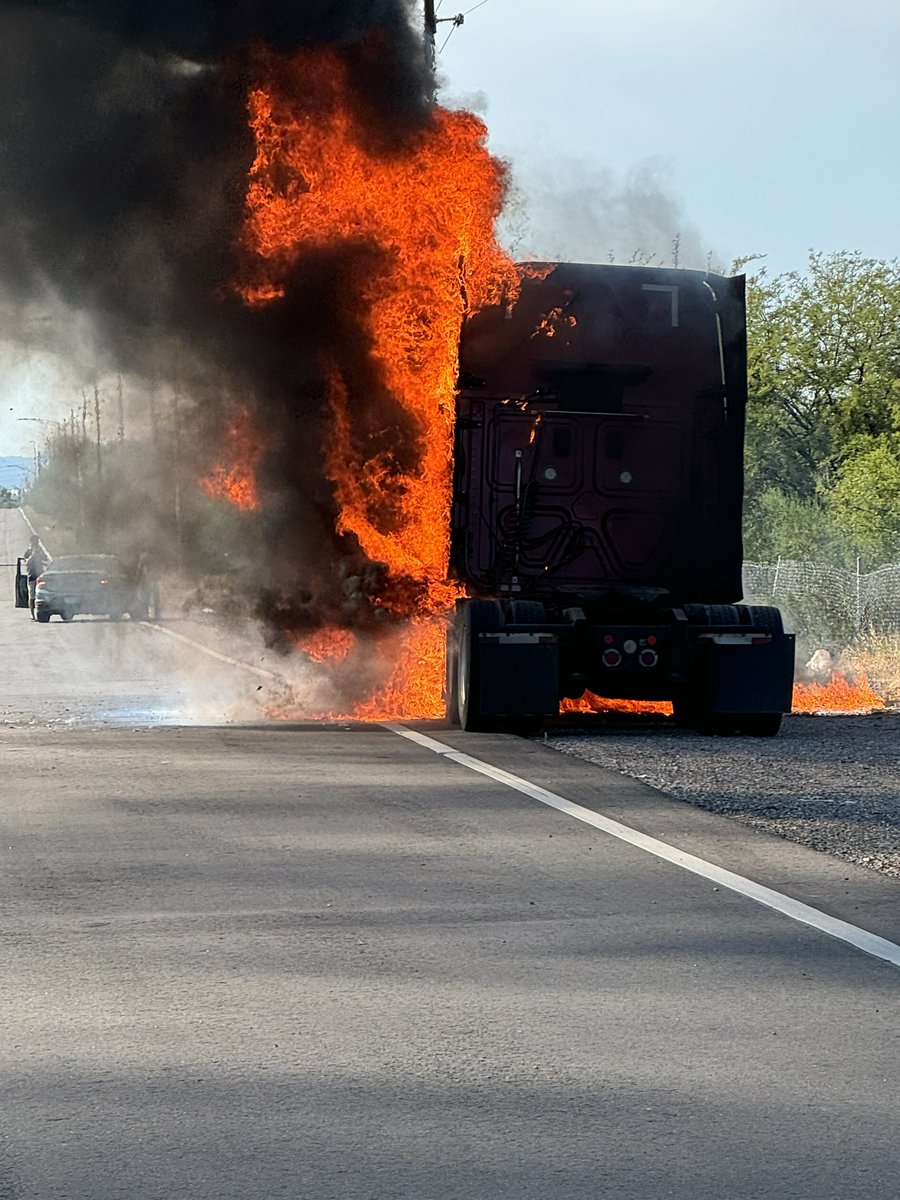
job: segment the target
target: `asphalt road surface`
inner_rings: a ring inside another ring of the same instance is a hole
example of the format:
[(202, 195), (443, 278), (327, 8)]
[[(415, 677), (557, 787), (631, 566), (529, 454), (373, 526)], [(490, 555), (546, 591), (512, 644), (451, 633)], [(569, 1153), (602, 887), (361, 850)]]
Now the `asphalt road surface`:
[[(179, 713), (185, 692), (172, 639), (140, 625), (87, 620), (38, 626), (12, 607), (12, 571), (0, 572), (0, 645), (6, 701), (0, 744), (3, 789), (0, 807), (0, 1064), (0, 1199), (5, 1200), (270, 1200), (623, 1200), (674, 1197), (684, 1200), (880, 1200), (900, 1194), (900, 1141), (897, 1136), (900, 969), (883, 957), (900, 941), (897, 882), (668, 799), (636, 782), (528, 741), (418, 726), (419, 742), (392, 728), (317, 724), (177, 725), (156, 718)], [(595, 812), (765, 887), (857, 929), (858, 946), (739, 893), (731, 878), (688, 871), (655, 843), (634, 844), (589, 822)], [(0, 520), (4, 563), (28, 541), (19, 513)], [(568, 813), (548, 806), (526, 789), (583, 806)], [(222, 677), (242, 671), (218, 660)]]

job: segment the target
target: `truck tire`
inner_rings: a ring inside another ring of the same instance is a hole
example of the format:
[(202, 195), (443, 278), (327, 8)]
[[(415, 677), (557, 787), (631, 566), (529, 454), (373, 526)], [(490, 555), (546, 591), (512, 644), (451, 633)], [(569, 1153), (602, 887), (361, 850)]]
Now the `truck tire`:
[(48, 623), (50, 619), (51, 614), (46, 611), (40, 611), (36, 613), (36, 620), (40, 623)]
[(697, 626), (738, 626), (742, 623), (739, 608), (733, 605), (714, 605), (688, 604), (682, 608), (691, 624)]
[(706, 713), (699, 714), (695, 721), (695, 728), (699, 734), (707, 736), (733, 736), (774, 737), (779, 733), (782, 721), (782, 713)]
[(534, 601), (513, 600), (509, 605), (509, 616), (507, 624), (518, 625), (525, 625), (542, 624), (545, 619), (545, 609), (542, 603)]
[(460, 725), (466, 732), (484, 732), (496, 727), (496, 721), (482, 715), (479, 708), (479, 691), (480, 685), (478, 636), (482, 633), (499, 631), (504, 625), (502, 607), (498, 601), (473, 600), (460, 604), (457, 609), (455, 621), (457, 670), (456, 701)]
[(460, 722), (458, 699), (458, 649), (457, 644), (458, 632), (455, 623), (447, 629), (445, 660), (445, 674), (443, 696), (446, 720), (453, 726), (459, 726)]
[(677, 729), (695, 729), (697, 720), (697, 698), (692, 690), (686, 690), (672, 699), (674, 722)]
[(737, 606), (742, 625), (754, 626), (780, 638), (784, 633), (782, 616), (780, 610), (774, 607), (764, 606)]
[(738, 728), (738, 721), (742, 719), (732, 714), (714, 713), (703, 711), (698, 714), (695, 723), (696, 731), (702, 736), (732, 736), (740, 732)]
[(742, 719), (736, 715), (711, 712), (707, 702), (702, 701), (694, 691), (689, 690), (679, 697), (673, 699), (673, 711), (676, 727), (695, 731), (704, 736), (727, 736), (737, 732), (737, 722)]
[(775, 737), (779, 733), (782, 723), (783, 713), (757, 713), (743, 716), (738, 719), (738, 731), (746, 735), (756, 737)]

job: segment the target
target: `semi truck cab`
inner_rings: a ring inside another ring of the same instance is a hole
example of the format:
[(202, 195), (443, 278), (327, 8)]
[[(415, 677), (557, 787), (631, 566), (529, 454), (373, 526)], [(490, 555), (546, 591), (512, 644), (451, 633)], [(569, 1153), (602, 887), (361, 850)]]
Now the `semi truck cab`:
[(469, 592), (458, 604), (448, 640), (447, 714), (468, 730), (537, 722), (557, 714), (560, 700), (589, 691), (604, 697), (672, 700), (678, 722), (698, 729), (773, 734), (790, 708), (794, 646), (776, 609), (741, 605), (741, 533), (746, 363), (744, 278), (670, 269), (579, 264), (526, 264), (518, 294), (473, 315), (462, 332), (456, 417), (450, 567)]

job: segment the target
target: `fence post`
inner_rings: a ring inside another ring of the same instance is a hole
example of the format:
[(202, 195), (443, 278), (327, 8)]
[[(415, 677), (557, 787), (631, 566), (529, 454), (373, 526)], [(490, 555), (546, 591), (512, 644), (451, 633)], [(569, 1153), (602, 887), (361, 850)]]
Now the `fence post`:
[(773, 580), (772, 589), (772, 597), (774, 601), (777, 597), (777, 591), (779, 574), (781, 566), (782, 558), (780, 554), (777, 559)]
[(857, 636), (861, 633), (861, 569), (861, 558), (857, 555), (856, 562), (855, 595), (855, 632)]

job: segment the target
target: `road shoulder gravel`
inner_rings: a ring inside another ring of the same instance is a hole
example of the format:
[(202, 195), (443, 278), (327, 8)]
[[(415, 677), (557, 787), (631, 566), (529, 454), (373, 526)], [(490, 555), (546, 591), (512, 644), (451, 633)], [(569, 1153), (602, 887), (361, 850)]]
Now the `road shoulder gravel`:
[(562, 724), (547, 731), (542, 741), (553, 749), (637, 779), (668, 796), (890, 876), (900, 878), (900, 714), (891, 711), (859, 716), (809, 716), (797, 714), (786, 717), (780, 737), (772, 739), (706, 737), (676, 729), (667, 718), (599, 718), (589, 724)]

